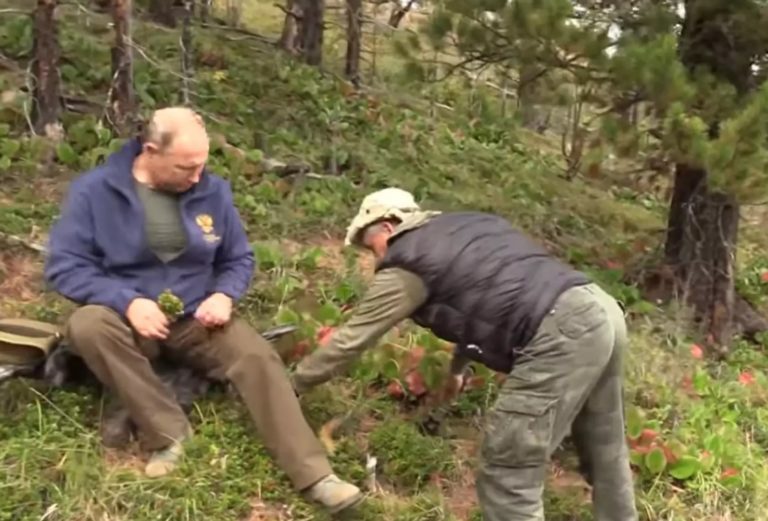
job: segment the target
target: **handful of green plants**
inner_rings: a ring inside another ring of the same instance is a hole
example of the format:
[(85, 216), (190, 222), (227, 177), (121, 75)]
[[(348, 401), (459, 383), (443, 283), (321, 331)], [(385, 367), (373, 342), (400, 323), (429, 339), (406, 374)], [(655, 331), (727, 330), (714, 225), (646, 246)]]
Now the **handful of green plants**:
[(181, 299), (172, 293), (171, 289), (165, 289), (158, 297), (157, 301), (160, 308), (166, 315), (172, 323), (174, 321), (183, 315), (184, 305)]

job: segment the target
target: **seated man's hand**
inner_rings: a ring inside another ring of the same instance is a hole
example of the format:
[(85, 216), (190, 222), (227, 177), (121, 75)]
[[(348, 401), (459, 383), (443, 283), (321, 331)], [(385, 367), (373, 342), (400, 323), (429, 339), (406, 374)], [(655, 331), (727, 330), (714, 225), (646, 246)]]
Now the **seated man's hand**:
[(126, 317), (133, 328), (142, 336), (149, 339), (162, 340), (168, 337), (169, 331), (169, 320), (155, 301), (144, 298), (136, 298), (130, 304), (126, 311)]
[(214, 293), (201, 303), (197, 309), (194, 316), (198, 321), (206, 327), (217, 327), (225, 324), (230, 320), (232, 311), (232, 299), (228, 296), (222, 293)]

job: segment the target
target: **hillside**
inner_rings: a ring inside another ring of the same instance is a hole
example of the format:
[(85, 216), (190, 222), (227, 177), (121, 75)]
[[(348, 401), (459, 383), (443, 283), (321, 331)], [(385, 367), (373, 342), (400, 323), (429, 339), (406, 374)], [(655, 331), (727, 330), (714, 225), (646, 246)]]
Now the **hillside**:
[[(701, 359), (694, 339), (685, 334), (678, 310), (649, 301), (624, 277), (651, 262), (663, 239), (665, 201), (635, 190), (623, 172), (607, 170), (596, 178), (563, 180), (558, 137), (529, 134), (510, 119), (472, 117), (456, 84), (438, 88), (439, 101), (454, 108), (432, 112), (426, 98), (392, 82), (360, 94), (333, 76), (299, 65), (260, 39), (225, 28), (195, 28), (195, 72), (191, 102), (204, 116), (213, 136), (210, 168), (229, 179), (260, 263), (252, 289), (238, 310), (257, 326), (299, 321), (302, 333), (295, 340), (314, 339), (319, 325), (336, 325), (365, 288), (371, 260), (341, 247), (344, 228), (366, 192), (393, 184), (410, 190), (430, 208), (483, 210), (502, 214), (551, 248), (557, 255), (589, 273), (629, 306), (632, 347), (627, 364), (627, 410), (639, 505), (642, 520), (768, 520), (763, 506), (768, 502), (768, 380), (768, 357), (752, 346), (738, 344), (726, 364)], [(192, 416), (196, 434), (180, 472), (156, 482), (143, 478), (137, 450), (103, 450), (98, 429), (101, 400), (89, 391), (47, 389), (30, 380), (5, 383), (0, 394), (0, 454), (0, 521), (41, 519), (84, 520), (214, 519), (218, 520), (325, 519), (324, 515), (296, 496), (253, 435), (247, 414), (230, 396), (215, 394), (197, 404)], [(0, 233), (6, 238), (0, 251), (0, 316), (24, 316), (53, 321), (63, 320), (72, 307), (43, 288), (39, 256), (29, 245), (43, 242), (70, 179), (94, 165), (121, 142), (98, 124), (111, 78), (109, 46), (113, 34), (108, 17), (67, 4), (59, 7), (63, 83), (68, 104), (66, 141), (55, 146), (28, 134), (27, 62), (32, 43), (29, 17), (0, 12)], [(398, 375), (389, 358), (405, 363), (411, 347), (424, 348), (422, 370), (428, 387), (448, 359), (441, 342), (410, 325), (389, 334), (384, 346), (367, 354), (349, 374), (304, 396), (303, 409), (317, 431), (334, 418), (344, 419), (333, 432), (332, 462), (339, 475), (364, 483), (366, 453), (378, 458), (377, 476), (383, 489), (362, 506), (359, 519), (422, 521), (482, 519), (475, 509), (472, 470), (482, 412), (493, 400), (497, 380), (480, 370), (476, 385), (460, 399), (441, 436), (422, 436), (414, 426), (418, 410), (389, 396), (385, 386)], [(178, 32), (136, 19), (134, 24), (136, 89), (143, 110), (179, 102)], [(584, 486), (567, 445), (553, 466), (547, 501), (548, 521), (591, 520)], [(755, 217), (743, 223), (740, 284), (757, 299), (766, 294), (764, 270), (768, 269), (764, 220)], [(274, 37), (281, 17), (263, 1), (243, 17), (252, 30)], [(281, 176), (264, 170), (264, 157), (309, 165), (309, 175)], [(397, 62), (389, 55), (387, 78), (394, 82)], [(27, 9), (21, 0), (7, 3), (11, 9)], [(28, 244), (10, 246), (9, 235)]]

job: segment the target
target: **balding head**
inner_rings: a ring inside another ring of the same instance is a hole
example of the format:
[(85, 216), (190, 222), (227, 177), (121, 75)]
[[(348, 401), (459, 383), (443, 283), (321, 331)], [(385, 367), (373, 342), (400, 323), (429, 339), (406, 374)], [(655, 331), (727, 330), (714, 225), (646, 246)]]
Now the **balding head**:
[(159, 189), (175, 192), (186, 191), (199, 181), (209, 150), (209, 142), (203, 119), (191, 109), (184, 107), (169, 107), (155, 111), (145, 126), (142, 135), (143, 150), (135, 172), (137, 179)]
[(205, 124), (201, 116), (187, 107), (169, 107), (154, 111), (144, 129), (142, 137), (143, 142), (153, 144), (160, 150), (165, 150), (173, 143), (176, 138), (199, 137), (206, 134)]

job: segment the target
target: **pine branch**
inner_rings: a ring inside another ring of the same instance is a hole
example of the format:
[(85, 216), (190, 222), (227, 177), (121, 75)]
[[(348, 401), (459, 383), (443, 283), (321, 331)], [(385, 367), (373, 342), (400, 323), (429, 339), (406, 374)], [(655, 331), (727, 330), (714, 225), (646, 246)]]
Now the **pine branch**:
[(7, 8), (9, 9), (0, 9), (0, 15), (6, 14), (13, 15), (26, 15), (31, 16), (33, 12), (22, 10), (17, 9), (13, 9)]
[(200, 23), (201, 27), (225, 31), (238, 33), (270, 44), (275, 44), (276, 40), (255, 32), (246, 29), (224, 25), (207, 23)]
[(275, 3), (274, 2), (273, 6), (276, 7), (286, 15), (291, 17), (298, 21), (302, 20), (303, 18), (302, 16), (296, 13), (291, 10), (288, 10), (284, 5)]

